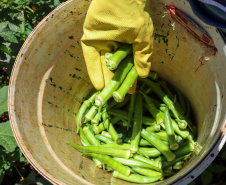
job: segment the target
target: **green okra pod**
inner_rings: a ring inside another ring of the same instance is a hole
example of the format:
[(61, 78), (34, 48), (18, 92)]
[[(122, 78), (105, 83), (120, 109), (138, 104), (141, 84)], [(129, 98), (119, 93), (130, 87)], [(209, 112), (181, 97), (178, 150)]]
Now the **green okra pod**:
[(162, 175), (162, 173), (161, 172), (146, 168), (136, 167), (131, 167), (131, 169), (137, 173), (138, 173), (145, 176), (153, 177)]
[(157, 80), (158, 78), (158, 76), (157, 72), (153, 71), (150, 71), (148, 77), (149, 78), (153, 80)]
[(94, 91), (94, 92), (88, 99), (84, 101), (79, 110), (77, 116), (76, 120), (77, 126), (77, 134), (79, 131), (80, 124), (79, 126), (79, 124), (87, 109), (91, 108), (90, 107), (94, 101), (95, 100), (95, 96), (100, 92), (98, 91)]
[(186, 161), (189, 157), (191, 154), (191, 153), (188, 154), (183, 156), (177, 157), (172, 161), (168, 162), (170, 161), (162, 161), (162, 168), (164, 169), (168, 169), (166, 168), (171, 167), (176, 163), (182, 160)]
[(144, 125), (151, 126), (155, 125), (157, 123), (155, 119), (151, 117), (145, 116), (143, 116), (142, 121), (143, 126)]
[(149, 159), (146, 158), (142, 156), (137, 154), (133, 154), (133, 158), (136, 160), (144, 162), (156, 167), (158, 167), (154, 170), (159, 171), (161, 171), (162, 165), (161, 161), (156, 161)]
[[(152, 132), (153, 135), (158, 138), (162, 140), (162, 142), (164, 142), (166, 144), (165, 142), (168, 142), (169, 138), (168, 140), (168, 136), (166, 132), (167, 131), (160, 130), (162, 131), (156, 132)], [(184, 141), (183, 138), (175, 134), (175, 139), (178, 144), (181, 145), (183, 142)]]
[(149, 97), (145, 94), (141, 92), (142, 96), (143, 96), (146, 103), (146, 105), (145, 105), (148, 110), (155, 119), (158, 125), (159, 124), (163, 123), (164, 119), (164, 116), (162, 112), (158, 109), (156, 107)]
[(108, 131), (111, 136), (116, 143), (121, 143), (122, 141), (122, 139), (120, 138), (113, 125), (108, 118), (104, 123), (104, 124)]
[(128, 120), (128, 113), (126, 111), (120, 110), (112, 109), (108, 111), (108, 114), (111, 115), (118, 117), (123, 120)]
[[(144, 154), (147, 154), (148, 157), (157, 157), (162, 154), (161, 153), (161, 152), (155, 148), (143, 147), (139, 147), (138, 153), (142, 153), (142, 151), (146, 153)], [(131, 145), (126, 143), (118, 143), (120, 144), (114, 143), (110, 143), (102, 145), (103, 146), (109, 147), (122, 149), (129, 150), (131, 147)]]
[(96, 138), (101, 141), (105, 143), (114, 143), (114, 141), (108, 137), (98, 134), (94, 136), (96, 137)]
[(109, 139), (113, 139), (111, 135), (106, 131), (102, 131), (101, 134), (101, 135), (111, 138)]
[(94, 157), (96, 158), (102, 162), (108, 165), (115, 170), (121, 173), (126, 176), (129, 176), (131, 171), (128, 167), (126, 167), (120, 163), (113, 159), (107, 155), (92, 153), (84, 153), (81, 155), (91, 155), (89, 156)]
[(181, 170), (182, 169), (185, 162), (186, 161), (180, 161), (178, 162), (173, 165), (173, 169), (177, 170)]
[[(128, 126), (132, 125), (131, 124), (131, 122), (134, 112), (135, 108), (135, 104), (136, 100), (137, 92), (134, 92), (131, 96), (129, 107), (128, 116)], [(128, 127), (127, 128), (128, 130)]]
[[(142, 138), (141, 137), (139, 144), (139, 146), (152, 146), (148, 141)], [(126, 137), (124, 140), (124, 142), (131, 144), (131, 138)]]
[(126, 176), (117, 171), (114, 171), (113, 173), (113, 177), (116, 177), (130, 182), (141, 183), (150, 183), (155, 182), (161, 179), (162, 177), (162, 175), (160, 175), (152, 177), (145, 176), (136, 174), (131, 174), (128, 176)]
[(97, 124), (95, 125), (99, 124), (99, 122), (101, 118), (101, 113), (100, 108), (102, 107), (99, 107), (98, 110), (97, 114), (95, 115), (91, 121), (92, 124)]
[(128, 103), (130, 100), (130, 96), (128, 93), (125, 97), (125, 99), (123, 101), (119, 102), (115, 101), (112, 97), (111, 101), (107, 106), (107, 110), (109, 110), (113, 108), (115, 109), (119, 109), (123, 107), (128, 104)]
[(96, 105), (101, 106), (102, 106), (112, 97), (112, 93), (116, 90), (118, 89), (118, 88), (121, 84), (130, 70), (133, 66), (134, 64), (133, 55), (129, 55), (131, 56), (126, 57), (123, 61), (119, 66), (116, 71), (113, 77), (108, 83), (103, 90), (99, 94), (95, 96), (95, 101)]
[[(123, 45), (119, 47), (115, 53), (110, 57), (107, 59), (107, 65), (108, 69), (113, 70), (115, 70), (123, 59), (128, 55), (132, 53), (133, 49), (132, 51), (132, 45), (130, 44), (123, 44)], [(106, 61), (106, 57), (105, 55), (105, 59)]]
[(186, 113), (185, 114), (188, 119), (190, 118), (191, 112), (191, 106), (189, 101), (186, 97)]
[(178, 150), (174, 151), (174, 154), (178, 157), (185, 155), (194, 151), (194, 144), (190, 142), (187, 143), (187, 144), (179, 148)]
[[(92, 157), (92, 159), (98, 168), (102, 168), (103, 166), (102, 162), (97, 159), (94, 157)], [(83, 141), (81, 136), (81, 141), (84, 147), (85, 146), (91, 146), (91, 144), (88, 140), (84, 141)], [(82, 130), (82, 128), (79, 129)]]
[(168, 108), (166, 108), (164, 112), (164, 122), (166, 130), (166, 131), (168, 138), (170, 146), (170, 149), (172, 150), (176, 150), (180, 147), (179, 146), (176, 141), (175, 136), (174, 130), (171, 120), (170, 114)]
[(132, 155), (130, 150), (119, 149), (108, 147), (102, 146), (104, 145), (94, 146), (78, 146), (71, 143), (67, 143), (73, 147), (73, 148), (87, 151), (95, 153), (108, 155), (116, 157), (121, 157), (127, 159), (131, 157)]
[(114, 91), (112, 95), (115, 100), (118, 101), (122, 101), (125, 96), (130, 89), (132, 87), (138, 76), (138, 74), (136, 70), (136, 68), (134, 65), (131, 70), (129, 72), (125, 78), (125, 79), (121, 85), (118, 90)]
[(178, 102), (179, 101), (175, 101), (175, 95), (174, 97), (173, 93), (166, 83), (165, 81), (161, 80), (160, 83), (160, 85), (163, 90), (164, 92), (165, 90), (165, 93), (169, 96), (170, 100), (172, 100), (174, 103), (176, 110), (180, 112), (182, 115), (184, 112), (184, 110), (183, 110)]
[(127, 165), (125, 166), (135, 167), (139, 167), (153, 169), (159, 171), (161, 171), (161, 169), (157, 167), (150, 164), (146, 163), (145, 162), (133, 159), (132, 158), (128, 159), (118, 157), (114, 157), (113, 159), (121, 163), (122, 164)]
[(120, 109), (125, 107), (123, 106), (126, 106), (130, 100), (130, 94), (128, 94), (126, 95), (124, 100), (120, 102), (116, 102), (115, 100), (116, 104), (116, 106), (115, 104), (114, 109)]
[[(161, 155), (161, 153), (158, 149), (154, 148), (152, 148), (142, 147), (142, 149), (148, 157), (157, 157)], [(140, 148), (141, 150), (141, 147)]]
[(86, 114), (85, 117), (86, 122), (90, 121), (94, 118), (98, 111), (98, 107), (94, 105), (93, 105)]
[(140, 93), (137, 94), (136, 103), (137, 109), (134, 114), (133, 128), (132, 133), (131, 142), (131, 146), (130, 150), (135, 153), (136, 152), (138, 151), (139, 147), (140, 138), (140, 134), (142, 126), (142, 119), (143, 109), (142, 102), (142, 98), (140, 94)]
[(79, 134), (82, 141), (87, 145), (91, 145), (91, 144), (87, 138), (84, 132), (82, 127), (80, 127), (79, 130)]
[(147, 131), (158, 132), (161, 130), (161, 126), (159, 124), (155, 124), (155, 125), (147, 127), (146, 129)]
[(173, 127), (174, 131), (184, 139), (188, 139), (187, 138), (189, 134), (190, 133), (186, 130), (182, 130), (184, 129), (179, 128), (178, 124), (172, 119), (171, 120)]
[(89, 141), (92, 145), (101, 145), (100, 142), (94, 135), (90, 130), (88, 126), (84, 126), (86, 127), (83, 127), (83, 130), (85, 135)]
[(109, 60), (113, 55), (114, 54), (110, 52), (106, 52), (105, 55), (105, 61), (108, 62)]
[(144, 83), (153, 89), (154, 93), (165, 103), (172, 112), (176, 118), (177, 119), (181, 121), (187, 122), (186, 119), (186, 117), (182, 114), (177, 111), (175, 106), (173, 102), (170, 99), (165, 93), (166, 92), (163, 92), (161, 88), (151, 80), (150, 80), (146, 78), (139, 78), (139, 82), (140, 81)]
[(184, 112), (186, 112), (186, 107), (187, 109), (186, 104), (186, 100), (184, 96), (183, 96), (181, 92), (178, 88), (171, 84), (171, 85), (174, 89), (177, 95), (179, 102), (179, 104), (181, 108), (183, 111)]
[(176, 155), (171, 151), (169, 147), (162, 142), (158, 137), (155, 137), (152, 132), (149, 132), (144, 129), (142, 129), (141, 134), (142, 137), (148, 141), (155, 147), (166, 157), (168, 161), (173, 161), (176, 157)]

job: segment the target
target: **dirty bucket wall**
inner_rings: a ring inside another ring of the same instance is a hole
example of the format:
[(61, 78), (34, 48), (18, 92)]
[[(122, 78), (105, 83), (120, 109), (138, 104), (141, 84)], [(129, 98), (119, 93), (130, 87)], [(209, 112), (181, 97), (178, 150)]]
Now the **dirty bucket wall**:
[[(67, 142), (81, 144), (77, 134), (75, 122), (77, 112), (81, 103), (88, 95), (93, 88), (88, 76), (82, 53), (80, 42), (83, 24), (90, 1), (70, 0), (51, 13), (41, 22), (28, 38), (18, 56), (13, 71), (10, 84), (10, 97), (9, 101), (10, 107), (10, 118), (15, 136), (23, 152), (33, 166), (52, 183), (57, 184), (120, 184), (121, 180), (113, 178), (111, 174), (103, 171), (95, 167), (92, 161), (82, 157), (79, 152), (68, 146)], [(198, 59), (206, 55), (204, 46), (186, 32), (183, 28), (176, 24), (172, 28), (173, 21), (168, 15), (162, 4), (173, 4), (196, 19), (186, 1), (151, 1), (149, 10), (155, 26), (155, 45), (152, 57), (152, 70), (158, 71), (162, 78), (176, 85), (190, 100), (195, 113), (198, 126), (198, 146), (195, 154), (185, 168), (176, 175), (163, 182), (167, 184), (181, 178), (203, 159), (221, 133), (225, 113), (223, 91), (226, 79), (224, 74), (225, 66), (223, 62), (225, 56), (222, 49), (224, 43), (215, 28), (206, 27), (213, 39), (219, 51), (207, 61), (203, 61), (203, 66)], [(122, 182), (126, 185), (131, 183)]]

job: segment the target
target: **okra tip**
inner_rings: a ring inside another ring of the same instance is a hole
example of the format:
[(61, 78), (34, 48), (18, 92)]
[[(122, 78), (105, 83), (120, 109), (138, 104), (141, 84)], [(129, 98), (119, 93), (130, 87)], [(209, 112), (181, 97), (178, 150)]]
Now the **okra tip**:
[(187, 125), (187, 121), (183, 120), (179, 120), (178, 122), (178, 126), (182, 129), (186, 129), (188, 124)]
[(180, 146), (176, 143), (175, 143), (171, 145), (170, 144), (170, 149), (173, 150), (177, 150), (179, 147)]
[(114, 91), (112, 95), (115, 100), (115, 101), (120, 102), (121, 102), (122, 99), (123, 101), (124, 96), (121, 96), (116, 90), (115, 93)]
[(97, 95), (95, 98), (95, 104), (98, 106), (103, 106), (104, 105), (104, 101), (103, 101), (102, 97)]

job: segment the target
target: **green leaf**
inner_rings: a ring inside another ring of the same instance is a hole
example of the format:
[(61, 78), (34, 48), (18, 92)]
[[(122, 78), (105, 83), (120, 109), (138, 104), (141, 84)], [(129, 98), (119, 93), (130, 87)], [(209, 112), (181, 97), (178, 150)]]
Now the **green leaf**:
[(14, 34), (14, 32), (10, 31), (4, 31), (6, 32), (2, 31), (4, 32), (0, 32), (0, 36), (3, 37), (4, 40), (7, 41), (15, 43), (18, 43), (18, 41)]
[(10, 54), (12, 51), (12, 49), (5, 45), (1, 45), (1, 50), (8, 54)]
[(5, 86), (1, 88), (0, 91), (0, 114), (1, 114), (8, 111), (8, 86)]
[(20, 32), (20, 27), (12, 23), (8, 22), (9, 29), (15, 32)]
[(18, 146), (13, 134), (10, 123), (8, 120), (7, 122), (1, 123), (0, 124), (0, 144), (5, 148), (7, 152), (12, 152), (16, 150), (14, 149)]
[(15, 163), (16, 162), (20, 160), (20, 154), (19, 149), (18, 147), (15, 151), (7, 154), (7, 160), (8, 160)]
[(201, 177), (202, 185), (209, 185), (213, 179), (213, 175), (209, 170), (205, 170), (201, 175)]
[(4, 22), (0, 23), (0, 32), (4, 31), (7, 27), (8, 22), (7, 24), (7, 22)]
[(60, 3), (61, 5), (60, 0), (54, 0), (54, 6), (56, 6), (56, 7), (60, 5)]
[(8, 161), (6, 161), (3, 166), (4, 170), (9, 170), (11, 167), (11, 163)]

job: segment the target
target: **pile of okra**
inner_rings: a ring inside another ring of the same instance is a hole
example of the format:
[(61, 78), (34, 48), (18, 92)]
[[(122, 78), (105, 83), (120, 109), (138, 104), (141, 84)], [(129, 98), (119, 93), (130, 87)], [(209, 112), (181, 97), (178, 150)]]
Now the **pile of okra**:
[[(82, 146), (78, 146), (68, 142), (68, 144), (81, 151), (83, 156), (89, 156), (98, 167), (113, 173), (113, 176), (130, 182), (143, 183), (149, 183), (164, 179), (177, 173), (183, 166), (194, 150), (195, 143), (194, 139), (197, 128), (192, 120), (192, 112), (190, 104), (187, 98), (183, 96), (180, 90), (173, 85), (159, 78), (156, 72), (150, 71), (148, 78), (139, 78), (134, 63), (131, 45), (125, 44), (113, 53), (106, 53), (105, 57), (107, 66), (111, 70), (116, 70), (113, 77), (103, 90), (93, 92), (91, 96), (83, 102), (77, 115), (77, 132), (80, 135)], [(129, 90), (135, 83), (137, 84), (135, 92), (131, 94), (127, 94)]]

